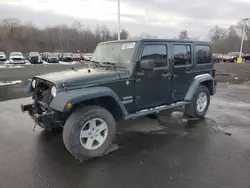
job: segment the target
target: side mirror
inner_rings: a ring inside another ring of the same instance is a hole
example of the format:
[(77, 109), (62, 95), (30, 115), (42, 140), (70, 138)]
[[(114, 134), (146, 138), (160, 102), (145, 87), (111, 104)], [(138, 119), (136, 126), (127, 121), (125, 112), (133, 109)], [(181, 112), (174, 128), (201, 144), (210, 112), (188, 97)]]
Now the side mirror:
[(139, 64), (139, 68), (142, 70), (153, 70), (154, 68), (154, 60), (152, 59), (144, 59), (146, 60), (141, 60)]

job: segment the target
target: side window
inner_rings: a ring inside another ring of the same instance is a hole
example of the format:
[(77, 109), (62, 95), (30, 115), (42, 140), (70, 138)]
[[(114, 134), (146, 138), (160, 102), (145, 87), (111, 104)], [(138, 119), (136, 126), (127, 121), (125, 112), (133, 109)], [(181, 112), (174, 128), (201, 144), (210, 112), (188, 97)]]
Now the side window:
[(192, 60), (191, 57), (192, 59), (191, 47), (190, 45), (178, 44), (179, 45), (174, 45), (174, 65), (177, 66), (185, 66), (185, 65), (187, 66), (192, 64)]
[(155, 61), (155, 67), (162, 67), (167, 66), (167, 46), (165, 45), (145, 45), (143, 49), (142, 55), (141, 56), (141, 60), (150, 59), (156, 60)]
[(196, 45), (196, 62), (198, 65), (201, 64), (207, 64), (211, 63), (211, 51), (210, 46), (202, 45)]

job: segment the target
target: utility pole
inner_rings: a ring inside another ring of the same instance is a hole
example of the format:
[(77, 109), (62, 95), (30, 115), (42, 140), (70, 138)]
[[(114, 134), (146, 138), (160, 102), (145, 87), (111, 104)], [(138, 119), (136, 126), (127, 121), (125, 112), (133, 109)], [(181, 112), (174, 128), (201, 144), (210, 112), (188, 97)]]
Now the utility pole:
[(120, 40), (120, 0), (118, 0), (118, 40)]
[(244, 18), (246, 19), (242, 19), (243, 23), (242, 39), (241, 41), (240, 54), (239, 58), (241, 59), (241, 63), (242, 61), (242, 53), (244, 42), (245, 34), (246, 22), (250, 19), (248, 18)]

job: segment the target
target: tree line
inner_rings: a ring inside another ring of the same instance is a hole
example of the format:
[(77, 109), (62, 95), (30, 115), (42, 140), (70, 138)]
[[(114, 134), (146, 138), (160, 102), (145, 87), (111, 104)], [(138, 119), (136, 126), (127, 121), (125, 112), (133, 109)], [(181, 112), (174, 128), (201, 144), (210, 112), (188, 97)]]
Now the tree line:
[[(240, 50), (241, 43), (243, 31), (243, 21), (239, 21), (236, 25), (232, 25), (228, 28), (223, 28), (219, 26), (216, 26), (213, 28), (208, 32), (208, 37), (212, 43), (213, 51), (217, 53), (218, 53), (239, 52)], [(245, 31), (244, 44), (243, 49), (243, 53), (250, 53), (250, 28), (249, 21), (247, 21), (246, 24)]]
[[(71, 26), (65, 25), (61, 25), (49, 26), (45, 28), (40, 28), (36, 27), (33, 23), (23, 23), (17, 19), (5, 19), (0, 22), (0, 51), (8, 52), (15, 51), (19, 51), (25, 53), (33, 51), (44, 52), (75, 52), (79, 50), (81, 52), (93, 52), (97, 44), (101, 42), (113, 40), (117, 40), (118, 36), (117, 32), (112, 32), (104, 25), (100, 26), (96, 26), (96, 28), (92, 29), (88, 27), (84, 27), (81, 23), (77, 21), (73, 22)], [(129, 36), (128, 30), (122, 29), (121, 34), (121, 39), (127, 39)]]

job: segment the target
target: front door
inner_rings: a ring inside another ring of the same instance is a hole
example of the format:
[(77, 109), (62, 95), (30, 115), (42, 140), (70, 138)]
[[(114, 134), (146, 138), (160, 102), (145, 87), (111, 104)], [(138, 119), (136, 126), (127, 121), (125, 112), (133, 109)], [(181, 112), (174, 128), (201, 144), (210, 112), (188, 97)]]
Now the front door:
[(152, 43), (148, 42), (143, 44), (142, 50), (140, 56), (140, 60), (145, 60), (149, 59), (154, 60), (154, 70), (141, 70), (138, 67), (135, 78), (135, 103), (139, 110), (157, 106), (170, 103), (171, 99), (171, 90), (170, 86), (171, 79), (171, 75), (169, 71), (168, 58), (168, 47), (167, 43)]
[(183, 100), (186, 94), (193, 79), (195, 72), (192, 70), (194, 70), (193, 55), (192, 44), (190, 43), (172, 43), (171, 50), (172, 48), (172, 62), (173, 82), (173, 100), (175, 101), (179, 101)]

